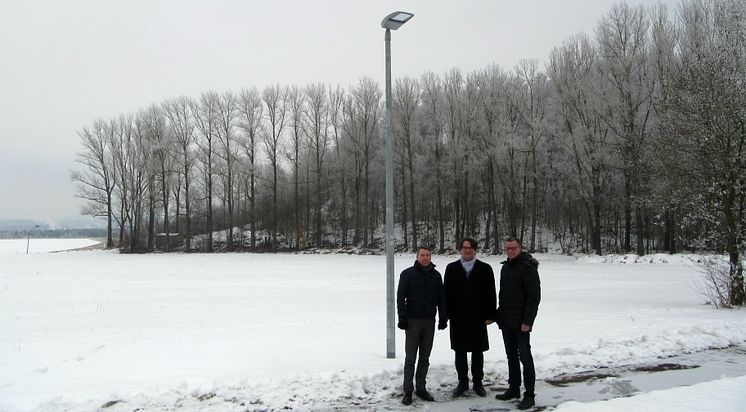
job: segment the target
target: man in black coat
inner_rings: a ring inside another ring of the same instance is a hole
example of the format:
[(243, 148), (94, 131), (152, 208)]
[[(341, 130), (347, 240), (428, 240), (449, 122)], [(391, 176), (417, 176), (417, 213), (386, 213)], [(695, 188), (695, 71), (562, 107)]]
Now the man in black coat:
[[(447, 323), (447, 317), (445, 311), (445, 303), (442, 277), (431, 262), (431, 251), (428, 247), (420, 246), (418, 250), (415, 264), (401, 273), (397, 292), (398, 328), (405, 330), (405, 355), (402, 404), (408, 405), (412, 403), (413, 380), (416, 376), (416, 387), (415, 394), (420, 398), (427, 401), (434, 401), (433, 397), (426, 389), (426, 377), (429, 366), (429, 357), (433, 346), (436, 308), (439, 316), (438, 330), (446, 329)], [(419, 350), (419, 359), (415, 373), (415, 361)]]
[(451, 322), (450, 333), (451, 347), (455, 352), (455, 363), (459, 382), (453, 393), (454, 398), (460, 396), (469, 388), (467, 352), (471, 352), (471, 368), (474, 392), (481, 397), (487, 396), (482, 384), (484, 356), (483, 352), (489, 349), (487, 326), (494, 321), (496, 302), (495, 280), (493, 270), (489, 264), (476, 259), (477, 242), (473, 239), (467, 238), (460, 241), (458, 246), (462, 258), (447, 265), (444, 277), (444, 285), (449, 318)]
[(508, 400), (520, 397), (521, 373), (521, 363), (523, 366), (523, 380), (525, 388), (524, 397), (518, 406), (519, 410), (534, 407), (535, 372), (530, 343), (530, 333), (537, 315), (540, 298), (540, 281), (538, 273), (538, 262), (528, 253), (522, 251), (522, 245), (514, 236), (505, 240), (505, 248), (508, 259), (503, 262), (500, 277), (499, 303), (497, 321), (502, 333), (508, 361), (509, 373), (509, 388), (502, 394), (496, 395), (496, 399)]

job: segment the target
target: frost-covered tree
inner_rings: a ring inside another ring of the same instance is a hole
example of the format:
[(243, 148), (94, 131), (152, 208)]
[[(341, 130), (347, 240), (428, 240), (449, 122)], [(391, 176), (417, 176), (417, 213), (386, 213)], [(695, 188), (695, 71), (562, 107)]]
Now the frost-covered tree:
[(527, 177), (527, 201), (522, 202), (529, 205), (530, 211), (530, 232), (528, 246), (529, 251), (536, 251), (536, 237), (539, 214), (539, 197), (541, 189), (540, 160), (541, 146), (545, 137), (547, 127), (546, 123), (549, 107), (549, 84), (546, 74), (539, 70), (538, 60), (522, 60), (515, 69), (517, 84), (516, 91), (513, 95), (512, 102), (516, 107), (516, 111), (521, 120), (522, 135), (525, 140), (523, 149), (527, 151), (528, 163), (524, 171)]
[(608, 14), (602, 18), (596, 28), (596, 37), (598, 45), (598, 68), (604, 81), (610, 86), (606, 98), (599, 102), (603, 105), (603, 117), (612, 132), (619, 139), (622, 172), (624, 181), (623, 199), (624, 215), (624, 234), (623, 247), (625, 251), (631, 251), (632, 216), (634, 211), (636, 239), (636, 251), (639, 256), (644, 254), (644, 222), (647, 193), (645, 189), (650, 170), (646, 155), (650, 152), (647, 140), (651, 123), (652, 107), (652, 98), (655, 82), (649, 62), (649, 20), (643, 6), (631, 6), (624, 3), (618, 3), (613, 5)]
[(355, 177), (354, 209), (355, 223), (353, 238), (353, 243), (360, 244), (365, 248), (372, 242), (375, 223), (377, 219), (374, 213), (378, 202), (374, 192), (382, 192), (374, 185), (374, 180), (380, 180), (382, 170), (378, 169), (374, 163), (380, 155), (382, 144), (382, 137), (380, 133), (380, 123), (382, 116), (382, 93), (378, 84), (370, 78), (362, 78), (352, 90), (348, 100), (344, 106), (344, 124), (346, 135), (350, 140), (353, 150)]
[[(448, 164), (445, 141), (443, 85), (438, 75), (433, 72), (426, 72), (420, 79), (421, 89), (422, 111), (421, 122), (419, 129), (423, 136), (426, 152), (425, 164), (428, 165), (430, 179), (426, 185), (429, 189), (435, 187), (435, 202), (433, 206), (436, 210), (438, 241), (437, 250), (441, 252), (445, 251), (445, 235), (447, 214), (446, 187), (447, 183), (445, 177), (448, 173), (444, 171), (444, 165)], [(430, 191), (425, 195), (432, 196), (432, 192)]]
[(744, 203), (746, 192), (746, 85), (746, 2), (742, 0), (694, 0), (684, 2), (679, 10), (678, 38), (671, 62), (673, 66), (669, 72), (659, 104), (662, 130), (659, 141), (663, 173), (684, 193), (690, 222), (702, 222), (709, 230), (705, 236), (713, 242), (710, 247), (722, 247), (729, 256), (731, 281), (730, 302), (734, 305), (743, 305), (746, 300), (741, 255), (744, 244)]
[(501, 184), (501, 169), (498, 164), (502, 162), (501, 150), (506, 139), (507, 131), (507, 116), (509, 103), (509, 75), (498, 66), (494, 65), (484, 70), (481, 74), (485, 91), (481, 109), (485, 124), (485, 128), (478, 143), (480, 151), (483, 155), (483, 183), (486, 203), (485, 240), (484, 247), (496, 254), (500, 253), (500, 249), (502, 245), (500, 234), (501, 230), (502, 213), (499, 200), (501, 189), (505, 185)]
[(406, 226), (406, 219), (407, 215), (406, 204), (410, 205), (411, 229), (411, 235), (412, 239), (411, 250), (416, 251), (418, 247), (417, 222), (417, 204), (418, 200), (415, 194), (415, 181), (420, 179), (421, 173), (415, 174), (415, 155), (420, 147), (415, 140), (417, 133), (415, 129), (416, 123), (416, 116), (420, 102), (420, 88), (417, 80), (409, 77), (404, 77), (396, 80), (393, 92), (393, 107), (395, 124), (394, 128), (396, 144), (399, 148), (402, 167), (400, 171), (402, 186), (401, 190), (404, 209), (402, 225), (405, 229), (405, 242), (407, 237)]
[(598, 57), (596, 49), (587, 36), (577, 35), (568, 40), (559, 48), (555, 48), (550, 56), (549, 72), (554, 90), (557, 107), (562, 124), (557, 132), (563, 136), (564, 146), (572, 162), (574, 182), (572, 189), (582, 199), (590, 225), (591, 248), (598, 254), (602, 254), (602, 214), (606, 195), (610, 182), (614, 142), (609, 128), (598, 109), (604, 97), (604, 85), (596, 67)]

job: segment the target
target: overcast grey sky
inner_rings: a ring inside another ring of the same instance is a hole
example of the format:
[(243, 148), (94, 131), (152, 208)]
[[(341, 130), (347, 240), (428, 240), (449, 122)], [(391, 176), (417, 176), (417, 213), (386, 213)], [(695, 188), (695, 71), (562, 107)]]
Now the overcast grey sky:
[[(591, 34), (599, 18), (607, 13), (614, 0), (413, 0), (409, 1), (297, 0), (179, 0), (64, 0), (0, 0), (0, 218), (58, 219), (78, 216), (80, 207), (68, 175), (79, 147), (77, 131), (99, 117), (106, 119), (181, 95), (194, 96), (211, 89), (221, 92), (254, 85), (260, 88), (272, 83), (304, 85), (313, 81), (349, 87), (366, 75), (384, 85), (384, 32), (379, 22), (389, 13), (400, 9), (416, 14), (412, 20), (392, 35), (392, 77), (407, 75), (418, 76), (429, 69), (440, 74), (455, 66), (467, 72), (494, 63), (509, 69), (524, 57), (545, 61), (552, 48), (579, 31)], [(628, 0), (628, 4), (654, 5), (658, 0)]]

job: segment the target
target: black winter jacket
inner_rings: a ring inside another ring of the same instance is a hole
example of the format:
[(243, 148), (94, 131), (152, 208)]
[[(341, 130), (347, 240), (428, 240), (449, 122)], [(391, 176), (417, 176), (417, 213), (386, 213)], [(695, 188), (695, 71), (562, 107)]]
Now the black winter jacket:
[(503, 266), (501, 270), (500, 279), (498, 316), (498, 324), (501, 329), (513, 331), (520, 330), (522, 324), (532, 326), (537, 315), (541, 295), (540, 288), (540, 281), (538, 273), (538, 263), (528, 252), (522, 252), (515, 259), (502, 262)]
[(440, 322), (447, 320), (442, 276), (432, 263), (428, 268), (422, 267), (419, 262), (415, 261), (414, 265), (401, 273), (397, 293), (397, 309), (399, 318), (434, 318), (437, 310)]

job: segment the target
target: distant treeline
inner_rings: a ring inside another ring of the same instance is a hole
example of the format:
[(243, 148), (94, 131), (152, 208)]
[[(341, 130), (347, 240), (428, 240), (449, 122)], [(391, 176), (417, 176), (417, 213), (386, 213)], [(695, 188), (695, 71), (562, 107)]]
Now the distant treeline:
[[(40, 230), (36, 229), (31, 232), (32, 238), (62, 238), (66, 239), (89, 238), (96, 238), (105, 239), (107, 235), (107, 229), (67, 229), (45, 230)], [(29, 230), (0, 230), (0, 239), (13, 239), (26, 238), (29, 234)]]

